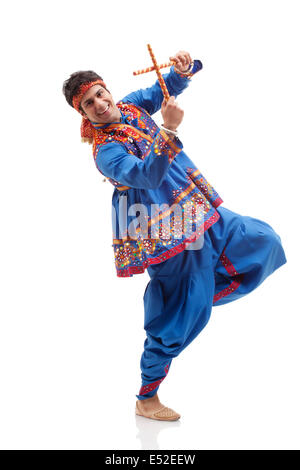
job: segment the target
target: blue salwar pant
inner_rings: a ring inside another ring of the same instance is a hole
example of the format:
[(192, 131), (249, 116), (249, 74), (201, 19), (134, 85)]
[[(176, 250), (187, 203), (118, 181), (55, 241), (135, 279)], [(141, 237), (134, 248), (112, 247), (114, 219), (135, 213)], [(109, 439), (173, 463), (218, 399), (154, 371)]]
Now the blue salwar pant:
[(147, 268), (150, 278), (144, 294), (144, 326), (147, 336), (144, 345), (144, 351), (141, 358), (142, 385), (137, 398), (141, 400), (151, 397), (156, 394), (160, 384), (168, 373), (172, 360), (176, 356), (193, 341), (205, 326), (210, 318), (212, 307), (222, 305), (240, 298), (257, 288), (265, 279), (286, 262), (286, 258), (279, 235), (266, 222), (247, 216), (243, 216), (223, 207), (218, 207), (220, 219), (205, 232), (202, 239), (203, 245), (201, 249), (185, 250), (162, 263), (151, 265)]

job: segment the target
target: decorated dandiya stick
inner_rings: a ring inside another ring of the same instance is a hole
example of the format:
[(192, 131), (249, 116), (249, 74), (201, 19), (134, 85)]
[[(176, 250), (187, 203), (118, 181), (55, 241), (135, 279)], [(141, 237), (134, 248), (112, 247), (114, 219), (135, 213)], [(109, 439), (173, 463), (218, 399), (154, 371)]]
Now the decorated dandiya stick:
[(161, 89), (162, 89), (163, 95), (166, 101), (168, 101), (170, 97), (169, 93), (166, 86), (165, 82), (160, 71), (155, 57), (151, 47), (150, 44), (147, 44), (148, 50), (151, 57), (153, 63), (154, 69), (156, 72)]
[[(133, 72), (133, 75), (139, 75), (141, 74), (150, 72), (155, 70), (155, 67), (153, 66), (151, 67), (150, 67)], [(170, 62), (158, 65), (159, 70), (160, 69), (165, 68), (171, 66), (175, 64), (176, 63), (172, 61)]]

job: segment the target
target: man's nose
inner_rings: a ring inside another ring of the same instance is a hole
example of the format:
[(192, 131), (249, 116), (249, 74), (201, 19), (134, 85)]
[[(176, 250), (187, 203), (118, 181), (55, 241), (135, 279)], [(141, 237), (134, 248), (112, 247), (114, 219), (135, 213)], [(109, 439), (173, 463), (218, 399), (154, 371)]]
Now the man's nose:
[(106, 105), (104, 101), (101, 97), (97, 97), (96, 100), (96, 108), (101, 109), (105, 107)]

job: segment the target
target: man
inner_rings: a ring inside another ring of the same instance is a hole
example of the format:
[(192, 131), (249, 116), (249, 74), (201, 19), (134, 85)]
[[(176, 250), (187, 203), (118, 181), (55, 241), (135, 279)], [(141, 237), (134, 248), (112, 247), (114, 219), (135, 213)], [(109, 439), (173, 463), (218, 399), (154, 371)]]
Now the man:
[[(172, 360), (196, 337), (208, 322), (212, 307), (224, 304), (240, 298), (253, 290), (286, 261), (280, 238), (268, 224), (252, 217), (239, 215), (219, 205), (224, 202), (182, 149), (183, 145), (177, 136), (177, 129), (183, 118), (183, 112), (174, 99), (188, 86), (192, 76), (202, 69), (202, 63), (198, 60), (193, 60), (188, 52), (182, 50), (169, 59), (175, 64), (164, 77), (170, 96), (168, 101), (164, 100), (158, 81), (151, 87), (131, 93), (116, 104), (100, 76), (91, 71), (74, 73), (64, 82), (63, 91), (67, 100), (82, 116), (81, 138), (93, 144), (93, 154), (97, 168), (115, 187), (112, 199), (113, 243), (116, 269), (118, 277), (129, 277), (147, 270), (151, 279), (146, 288), (144, 298), (146, 339), (141, 360), (142, 383), (136, 404), (136, 414), (158, 420), (177, 420), (181, 415), (160, 403), (157, 393), (159, 387), (169, 371)], [(163, 123), (159, 128), (150, 116), (161, 109)]]

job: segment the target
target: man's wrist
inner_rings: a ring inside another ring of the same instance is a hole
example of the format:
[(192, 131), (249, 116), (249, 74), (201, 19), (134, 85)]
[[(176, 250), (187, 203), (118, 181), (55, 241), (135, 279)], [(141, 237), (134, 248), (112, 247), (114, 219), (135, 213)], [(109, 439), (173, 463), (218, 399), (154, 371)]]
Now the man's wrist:
[(163, 123), (162, 126), (167, 129), (173, 132), (177, 132), (177, 127), (175, 126), (170, 125), (166, 123)]
[(187, 69), (183, 71), (178, 69), (178, 68), (175, 67), (177, 66), (174, 66), (174, 70), (179, 74), (187, 75), (191, 73), (193, 69), (194, 63), (194, 61), (192, 61), (189, 65)]
[(164, 125), (161, 125), (160, 129), (165, 132), (168, 138), (169, 139), (173, 141), (175, 140), (178, 135), (178, 133), (176, 129), (172, 130), (168, 128)]

